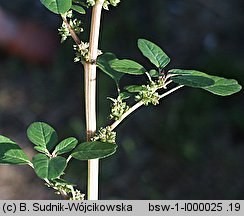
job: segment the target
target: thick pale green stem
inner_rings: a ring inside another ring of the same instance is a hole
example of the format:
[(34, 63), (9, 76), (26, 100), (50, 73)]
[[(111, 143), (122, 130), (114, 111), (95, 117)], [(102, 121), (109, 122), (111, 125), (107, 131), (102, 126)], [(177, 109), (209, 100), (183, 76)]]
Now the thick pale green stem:
[[(93, 6), (92, 13), (91, 27), (90, 34), (89, 47), (90, 61), (85, 64), (85, 101), (86, 121), (87, 141), (90, 141), (94, 135), (96, 131), (96, 62), (98, 50), (99, 33), (100, 29), (100, 24), (102, 8), (104, 0), (97, 0), (95, 5)], [(99, 165), (99, 159), (88, 160), (88, 200), (98, 200), (98, 187)]]

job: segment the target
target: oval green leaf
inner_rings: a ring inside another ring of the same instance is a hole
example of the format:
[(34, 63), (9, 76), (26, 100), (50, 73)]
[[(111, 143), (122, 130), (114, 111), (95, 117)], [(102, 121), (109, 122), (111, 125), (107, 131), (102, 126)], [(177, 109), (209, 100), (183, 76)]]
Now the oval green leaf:
[(124, 74), (118, 72), (112, 68), (111, 67), (110, 65), (112, 61), (117, 60), (118, 60), (116, 56), (112, 53), (111, 53), (107, 52), (109, 53), (104, 53), (104, 54), (98, 57), (97, 61), (97, 65), (99, 68), (101, 70), (109, 76), (118, 84), (120, 80)]
[(56, 132), (52, 127), (47, 124), (43, 122), (35, 122), (30, 125), (27, 130), (27, 135), (30, 141), (34, 144), (39, 146), (46, 147), (49, 151), (56, 145), (58, 141), (58, 137)]
[(63, 174), (63, 172), (65, 169), (67, 165), (66, 159), (62, 157), (58, 156), (53, 158), (50, 158), (45, 155), (41, 154), (38, 154), (34, 156), (32, 162), (34, 167), (35, 173), (36, 171), (37, 176), (43, 179), (54, 179), (58, 177)]
[(161, 69), (165, 67), (170, 61), (170, 59), (164, 52), (160, 47), (153, 43), (145, 39), (139, 39), (138, 42), (138, 47), (144, 56), (148, 58), (151, 62), (153, 64), (157, 67)]
[(6, 137), (0, 135), (0, 164), (18, 164), (16, 165), (30, 164), (30, 162), (27, 155), (24, 152), (15, 142)]
[(190, 87), (201, 88), (213, 85), (215, 83), (212, 79), (205, 77), (201, 76), (189, 75), (185, 75), (183, 76), (175, 76), (171, 78), (174, 82), (179, 84), (182, 85), (188, 86)]
[(76, 159), (81, 160), (87, 160), (100, 158), (104, 158), (109, 156), (115, 153), (118, 145), (114, 144), (101, 142), (95, 141), (93, 142), (85, 142), (77, 146), (74, 150), (71, 155)]
[(73, 5), (72, 4), (71, 9), (81, 14), (86, 14), (86, 12), (84, 8), (78, 5)]
[(49, 152), (46, 147), (40, 146), (35, 146), (34, 149), (39, 152), (46, 154), (49, 154)]
[(202, 88), (214, 94), (221, 96), (228, 96), (238, 92), (242, 89), (241, 85), (239, 85), (237, 81), (233, 79), (227, 79), (219, 77), (213, 76), (211, 76), (212, 78), (215, 82), (215, 84), (211, 86), (206, 86), (208, 87)]
[(59, 14), (63, 14), (69, 10), (71, 8), (72, 4), (72, 0), (40, 0), (43, 5), (48, 9), (54, 13)]
[(111, 68), (119, 72), (128, 74), (137, 75), (145, 74), (146, 70), (143, 66), (136, 62), (131, 60), (125, 59), (123, 60), (115, 60), (111, 62)]
[(241, 85), (239, 85), (237, 81), (233, 79), (228, 79), (221, 77), (209, 75), (205, 73), (199, 71), (191, 70), (173, 69), (169, 71), (169, 73), (177, 75), (181, 75), (184, 76), (189, 75), (200, 76), (208, 78), (213, 80), (214, 82), (214, 84), (209, 86), (202, 87), (202, 89), (206, 90), (214, 94), (221, 96), (228, 96), (238, 92), (242, 89)]
[(54, 154), (57, 155), (63, 154), (69, 152), (75, 148), (78, 143), (78, 140), (76, 138), (72, 137), (68, 138), (66, 138), (66, 139), (62, 141), (55, 147)]
[(130, 86), (125, 86), (124, 89), (131, 93), (140, 92), (144, 90), (146, 90), (146, 88), (142, 86), (136, 85), (128, 85)]
[(127, 92), (121, 92), (119, 95), (119, 97), (123, 100), (129, 99), (130, 98), (132, 94), (131, 94)]
[(161, 74), (157, 71), (157, 70), (153, 69), (149, 71), (149, 75), (152, 77), (159, 77), (163, 75)]

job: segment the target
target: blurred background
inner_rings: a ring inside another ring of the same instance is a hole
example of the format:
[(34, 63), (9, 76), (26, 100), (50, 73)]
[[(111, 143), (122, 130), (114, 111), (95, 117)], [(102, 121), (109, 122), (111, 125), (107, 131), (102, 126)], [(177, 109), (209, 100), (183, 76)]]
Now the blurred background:
[[(244, 104), (243, 91), (230, 97), (219, 97), (197, 89), (186, 88), (165, 99), (159, 106), (140, 109), (118, 128), (118, 149), (117, 154), (101, 161), (100, 199), (244, 199), (244, 117), (243, 112)], [(57, 30), (61, 24), (61, 19), (44, 8), (38, 0), (22, 0), (12, 1), (0, 0), (0, 133), (17, 141), (31, 158), (34, 154), (31, 143), (26, 138), (26, 128), (34, 121), (44, 121), (52, 125), (58, 132), (60, 139), (70, 136), (75, 136), (82, 140), (85, 140), (83, 83), (83, 72), (80, 64), (73, 64), (72, 40), (60, 46)], [(124, 1), (116, 8), (104, 12), (100, 48), (104, 51), (114, 52), (120, 58), (132, 58), (147, 66), (150, 66), (137, 49), (137, 38), (145, 38), (159, 44), (171, 58), (170, 68), (197, 69), (208, 73), (235, 79), (244, 85), (244, 2), (240, 0), (155, 0), (149, 3), (145, 0)], [(52, 190), (48, 190), (28, 166), (0, 166), (0, 199), (60, 199)], [(98, 127), (108, 124), (109, 104), (106, 96), (115, 97), (116, 93), (114, 82), (102, 72), (98, 72)], [(82, 191), (86, 194), (86, 163), (73, 160), (69, 167), (66, 179), (75, 182)], [(89, 17), (82, 16), (83, 28), (88, 29)], [(132, 77), (122, 79), (122, 84), (133, 82)], [(85, 32), (81, 37), (87, 40)]]

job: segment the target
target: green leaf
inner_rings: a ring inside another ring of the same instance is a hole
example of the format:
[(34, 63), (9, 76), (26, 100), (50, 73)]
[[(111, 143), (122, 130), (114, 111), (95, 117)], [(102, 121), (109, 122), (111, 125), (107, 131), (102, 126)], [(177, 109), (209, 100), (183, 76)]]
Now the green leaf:
[(73, 5), (72, 4), (71, 9), (81, 14), (86, 14), (86, 12), (84, 8), (78, 5)]
[(212, 78), (215, 82), (215, 84), (211, 86), (205, 87), (204, 89), (214, 94), (221, 96), (226, 96), (231, 95), (238, 92), (242, 89), (241, 85), (239, 85), (237, 81), (233, 79), (227, 79), (219, 77), (213, 76), (212, 77)]
[(30, 141), (34, 144), (39, 146), (46, 147), (49, 151), (56, 145), (58, 141), (58, 137), (56, 132), (52, 127), (47, 124), (43, 122), (35, 122), (30, 125), (27, 130), (27, 135)]
[(76, 185), (72, 183), (65, 180), (65, 179), (58, 178), (56, 179), (51, 180), (59, 185), (68, 186), (66, 185), (72, 186), (76, 186)]
[(117, 146), (116, 144), (107, 143), (95, 141), (93, 142), (85, 142), (77, 146), (74, 150), (71, 155), (76, 159), (81, 160), (87, 160), (100, 158), (104, 158), (109, 156), (115, 153)]
[(157, 70), (153, 69), (149, 71), (149, 75), (152, 77), (159, 77), (163, 75), (161, 74), (157, 71)]
[(241, 85), (239, 85), (237, 81), (233, 79), (228, 79), (216, 76), (209, 75), (205, 73), (193, 70), (192, 70), (173, 69), (169, 71), (169, 73), (174, 74), (185, 76), (187, 75), (200, 76), (208, 78), (213, 80), (214, 82), (214, 84), (209, 86), (202, 87), (202, 89), (206, 90), (214, 94), (221, 96), (227, 96), (238, 92), (242, 89)]
[(131, 60), (125, 59), (123, 60), (115, 60), (111, 62), (111, 68), (112, 68), (117, 71), (123, 73), (137, 75), (145, 74), (146, 70), (143, 66), (136, 62)]
[(82, 0), (72, 0), (73, 3), (76, 4), (80, 5), (87, 8), (89, 7), (86, 3), (81, 1)]
[(62, 157), (58, 156), (53, 158), (50, 158), (45, 155), (41, 154), (38, 154), (34, 156), (32, 161), (34, 168), (35, 171), (38, 176), (39, 177), (43, 179), (54, 179), (58, 177), (62, 174), (65, 169), (67, 165), (66, 159)]
[(121, 92), (119, 95), (119, 97), (123, 100), (125, 100), (131, 97), (132, 94), (131, 94), (127, 92)]
[(29, 164), (30, 162), (27, 155), (24, 152), (15, 142), (6, 137), (0, 135), (0, 164)]
[(58, 144), (55, 148), (54, 153), (57, 155), (63, 154), (69, 152), (75, 148), (78, 143), (78, 140), (76, 138), (70, 137), (71, 138), (67, 138)]
[(115, 60), (117, 60), (116, 56), (112, 53), (104, 53), (103, 55), (99, 56), (97, 61), (97, 65), (101, 70), (112, 78), (118, 84), (120, 80), (124, 74), (118, 72), (112, 68), (111, 69), (110, 63)]
[(130, 86), (126, 86), (123, 88), (129, 92), (133, 93), (138, 92), (142, 92), (140, 91), (146, 90), (145, 87), (137, 85), (128, 85)]
[(160, 47), (153, 43), (145, 39), (139, 39), (138, 42), (138, 46), (143, 55), (148, 58), (151, 62), (153, 64), (157, 67), (161, 69), (165, 67), (170, 61), (170, 59), (163, 51)]
[(40, 146), (36, 146), (33, 148), (37, 151), (42, 152), (40, 153), (45, 153), (45, 154), (50, 152), (45, 148), (47, 147)]
[(172, 69), (168, 71), (169, 74), (180, 75), (192, 75), (199, 76), (207, 77), (211, 76), (207, 74), (199, 71), (193, 70), (177, 69)]
[(43, 5), (48, 9), (54, 13), (60, 14), (64, 14), (66, 12), (71, 8), (72, 4), (72, 0), (40, 0)]
[(175, 76), (171, 78), (174, 82), (179, 84), (191, 87), (200, 88), (212, 85), (215, 83), (212, 79), (205, 77), (201, 76), (189, 75), (185, 75), (183, 76)]

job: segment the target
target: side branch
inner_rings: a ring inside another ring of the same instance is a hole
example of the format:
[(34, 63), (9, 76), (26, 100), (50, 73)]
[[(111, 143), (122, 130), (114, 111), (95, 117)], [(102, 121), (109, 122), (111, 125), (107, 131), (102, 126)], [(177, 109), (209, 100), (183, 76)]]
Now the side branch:
[(136, 110), (144, 104), (142, 103), (144, 102), (140, 101), (138, 102), (134, 105), (122, 115), (120, 119), (114, 122), (110, 127), (111, 131), (115, 129), (124, 119)]
[(69, 31), (71, 36), (77, 45), (80, 45), (81, 43), (80, 39), (79, 38), (75, 32), (70, 25), (65, 15), (61, 15), (61, 16)]
[(160, 95), (160, 99), (164, 98), (165, 97), (179, 89), (183, 87), (184, 87), (184, 85), (180, 85), (176, 87), (164, 93), (165, 94)]
[[(122, 115), (120, 119), (114, 122), (110, 127), (111, 131), (115, 129), (124, 119), (132, 113), (143, 105), (143, 101), (142, 100), (138, 102), (134, 105)], [(160, 99), (161, 99), (167, 96), (177, 90), (183, 87), (185, 85), (180, 85), (176, 87), (164, 93), (165, 94), (160, 95)]]

